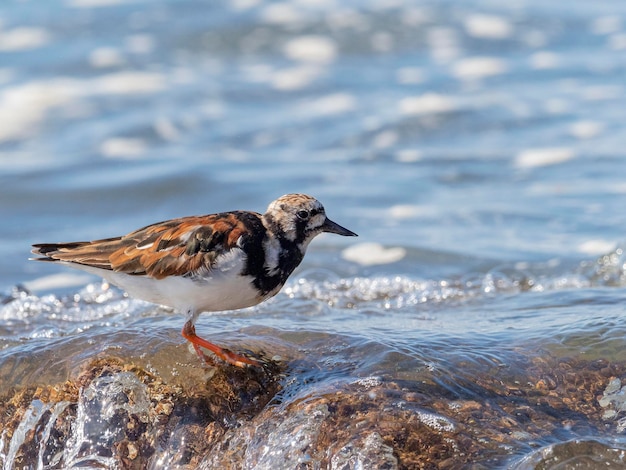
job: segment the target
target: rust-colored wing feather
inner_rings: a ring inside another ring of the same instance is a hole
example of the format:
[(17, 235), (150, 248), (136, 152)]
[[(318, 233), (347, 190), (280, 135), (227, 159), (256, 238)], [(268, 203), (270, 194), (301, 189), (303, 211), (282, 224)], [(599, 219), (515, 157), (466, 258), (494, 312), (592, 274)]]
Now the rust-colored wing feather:
[[(223, 213), (211, 215), (186, 217), (150, 225), (120, 237), (84, 242), (33, 245), (33, 253), (43, 255), (42, 261), (63, 261), (135, 275), (146, 275), (159, 279), (173, 275), (182, 275), (211, 268), (219, 255), (237, 246), (238, 239), (247, 231), (241, 217), (237, 217), (237, 213)], [(261, 217), (257, 213), (248, 216)]]

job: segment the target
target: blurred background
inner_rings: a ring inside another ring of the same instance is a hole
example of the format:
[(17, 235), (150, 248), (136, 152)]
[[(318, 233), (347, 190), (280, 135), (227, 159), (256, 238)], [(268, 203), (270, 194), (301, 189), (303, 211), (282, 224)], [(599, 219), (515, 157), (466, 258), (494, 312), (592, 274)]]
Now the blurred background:
[[(264, 211), (270, 201), (287, 192), (308, 192), (323, 201), (331, 217), (362, 235), (360, 241), (501, 260), (527, 261), (585, 257), (610, 252), (624, 239), (626, 190), (626, 97), (626, 5), (619, 2), (471, 1), (367, 1), (301, 0), (274, 2), (258, 0), (209, 1), (51, 0), (45, 2), (5, 1), (0, 6), (0, 244), (0, 289), (52, 273), (50, 267), (26, 261), (33, 242), (82, 240), (119, 235), (149, 223), (173, 217), (238, 209)], [(325, 238), (311, 247), (355, 241)]]
[[(166, 310), (131, 299), (94, 278), (59, 266), (28, 261), (31, 243), (85, 240), (122, 235), (147, 224), (176, 217), (240, 209), (263, 212), (270, 201), (288, 192), (305, 192), (322, 200), (331, 219), (360, 234), (358, 239), (324, 235), (313, 242), (303, 263), (280, 294), (256, 308), (199, 318), (201, 335), (226, 346), (281, 354), (290, 368), (282, 385), (284, 404), (321, 395), (359, 378), (382, 379), (427, 399), (414, 406), (441, 413), (454, 417), (460, 399), (471, 402), (466, 427), (479, 436), (468, 441), (492, 444), (501, 463), (511, 455), (540, 460), (557, 443), (589, 436), (600, 441), (608, 463), (616, 451), (623, 458), (626, 405), (620, 379), (626, 342), (623, 308), (626, 292), (626, 1), (474, 0), (229, 0), (3, 0), (0, 4), (0, 259), (0, 393), (21, 385), (63, 382), (88, 360), (113, 354), (144, 363), (163, 377), (177, 376), (181, 361), (187, 361), (187, 375), (204, 372), (179, 336), (182, 318)], [(564, 401), (544, 408), (545, 422), (536, 421), (532, 436), (528, 424), (537, 414), (537, 393)], [(1, 436), (0, 457), (10, 466), (21, 443)], [(472, 409), (501, 411), (504, 418), (475, 420)], [(510, 397), (528, 393), (528, 406), (509, 412)], [(594, 452), (565, 444), (565, 459)], [(562, 360), (574, 378), (571, 386), (560, 379)], [(285, 452), (301, 452), (291, 440), (283, 444)], [(259, 449), (277, 450), (258, 437)], [(21, 428), (36, 429), (36, 419)]]

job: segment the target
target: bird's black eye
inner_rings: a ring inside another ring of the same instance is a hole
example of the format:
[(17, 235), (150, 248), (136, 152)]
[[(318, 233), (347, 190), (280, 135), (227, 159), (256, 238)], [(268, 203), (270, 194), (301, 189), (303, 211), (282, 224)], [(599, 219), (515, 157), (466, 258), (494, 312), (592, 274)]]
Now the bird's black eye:
[(309, 212), (305, 210), (301, 210), (296, 213), (296, 214), (299, 219), (304, 220), (308, 219), (309, 217)]

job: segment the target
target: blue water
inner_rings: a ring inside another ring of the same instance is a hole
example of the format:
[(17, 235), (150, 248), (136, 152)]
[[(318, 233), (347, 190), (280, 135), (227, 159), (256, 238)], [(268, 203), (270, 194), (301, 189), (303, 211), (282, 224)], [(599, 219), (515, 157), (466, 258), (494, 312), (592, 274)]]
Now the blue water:
[[(510, 350), (548, 348), (556, 354), (600, 356), (623, 361), (626, 197), (626, 2), (459, 1), (275, 2), (248, 0), (225, 2), (175, 1), (52, 0), (45, 2), (4, 1), (0, 6), (0, 291), (8, 296), (17, 284), (32, 292), (28, 305), (11, 303), (0, 312), (0, 362), (29, 349), (28, 337), (53, 348), (60, 339), (80, 335), (86, 326), (97, 335), (121, 335), (129, 329), (181, 328), (183, 320), (132, 301), (103, 299), (110, 311), (71, 309), (59, 299), (79, 293), (99, 280), (28, 259), (31, 243), (92, 239), (120, 235), (147, 224), (174, 217), (239, 209), (263, 211), (270, 201), (287, 192), (309, 192), (323, 202), (330, 217), (359, 234), (358, 240), (327, 236), (314, 241), (302, 265), (284, 291), (267, 304), (229, 316), (203, 317), (198, 326), (205, 332), (248, 331), (253, 338), (261, 326), (315, 350), (315, 335), (325, 333), (357, 348), (353, 375), (375, 374), (388, 367), (385, 350), (396, 350), (416, 361), (456, 361), (468, 355), (506, 357)], [(367, 360), (368, 348), (371, 340), (383, 345), (379, 356)]]

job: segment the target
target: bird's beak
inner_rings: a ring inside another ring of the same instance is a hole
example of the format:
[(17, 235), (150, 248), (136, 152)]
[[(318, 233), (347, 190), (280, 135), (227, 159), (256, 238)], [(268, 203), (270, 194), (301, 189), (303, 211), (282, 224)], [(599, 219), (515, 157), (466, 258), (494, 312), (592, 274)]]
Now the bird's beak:
[(327, 218), (321, 228), (323, 232), (333, 233), (344, 236), (358, 236), (357, 234), (343, 227)]

